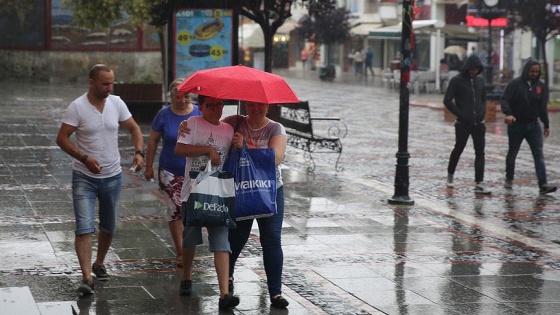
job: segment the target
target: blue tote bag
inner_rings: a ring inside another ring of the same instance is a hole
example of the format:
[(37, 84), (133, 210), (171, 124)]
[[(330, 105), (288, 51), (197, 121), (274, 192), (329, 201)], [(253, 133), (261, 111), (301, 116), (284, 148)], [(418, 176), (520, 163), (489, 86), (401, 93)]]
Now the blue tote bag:
[(235, 185), (235, 217), (236, 221), (271, 216), (277, 213), (276, 204), (276, 172), (274, 148), (248, 148), (244, 142), (243, 148), (230, 153), (223, 166), (223, 170), (233, 174)]

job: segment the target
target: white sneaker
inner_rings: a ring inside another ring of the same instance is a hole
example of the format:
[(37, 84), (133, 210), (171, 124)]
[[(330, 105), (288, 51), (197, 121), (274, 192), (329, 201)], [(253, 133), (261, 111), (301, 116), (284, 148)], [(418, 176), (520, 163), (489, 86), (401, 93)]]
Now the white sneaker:
[(452, 174), (448, 174), (447, 177), (446, 184), (447, 188), (452, 188), (454, 187), (453, 180), (454, 175)]
[(506, 178), (504, 182), (504, 188), (508, 189), (512, 189), (513, 185), (513, 180), (509, 179)]
[(484, 182), (477, 182), (475, 186), (475, 193), (484, 194), (491, 194), (491, 191), (487, 190)]

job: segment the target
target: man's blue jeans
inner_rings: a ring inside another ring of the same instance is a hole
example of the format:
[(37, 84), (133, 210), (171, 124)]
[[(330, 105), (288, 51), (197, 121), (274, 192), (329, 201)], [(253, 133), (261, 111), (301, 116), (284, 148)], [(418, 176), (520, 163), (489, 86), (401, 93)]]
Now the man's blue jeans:
[[(283, 185), (277, 189), (277, 214), (269, 217), (256, 219), (259, 228), (260, 238), (263, 254), (263, 261), (266, 274), (269, 293), (271, 297), (281, 294), (281, 285), (283, 265), (283, 251), (281, 245), (281, 234), (284, 210), (284, 198)], [(249, 219), (236, 222), (237, 228), (229, 230), (229, 239), (232, 251), (230, 258), (229, 274), (231, 278), (234, 273), (234, 269), (236, 261), (249, 237), (253, 223), (253, 219)]]
[(506, 158), (506, 177), (509, 181), (514, 179), (515, 163), (516, 158), (523, 140), (527, 141), (530, 147), (534, 161), (535, 168), (539, 187), (543, 185), (547, 184), (547, 178), (543, 150), (543, 132), (539, 121), (528, 123), (518, 123), (516, 122), (508, 126), (508, 142), (509, 146)]
[(76, 221), (76, 228), (75, 235), (95, 233), (95, 228), (94, 221), (96, 201), (99, 200), (99, 229), (110, 235), (116, 234), (120, 194), (122, 187), (122, 173), (108, 178), (92, 178), (78, 171), (73, 171), (72, 176), (72, 190), (74, 210)]

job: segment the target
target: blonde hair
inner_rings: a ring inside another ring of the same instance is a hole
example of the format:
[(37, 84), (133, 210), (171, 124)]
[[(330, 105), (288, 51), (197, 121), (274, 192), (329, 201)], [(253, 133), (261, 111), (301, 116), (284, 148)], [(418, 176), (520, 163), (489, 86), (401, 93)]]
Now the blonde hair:
[(174, 95), (177, 91), (177, 86), (184, 81), (182, 78), (178, 78), (171, 82), (171, 84), (169, 86), (169, 94), (172, 98)]

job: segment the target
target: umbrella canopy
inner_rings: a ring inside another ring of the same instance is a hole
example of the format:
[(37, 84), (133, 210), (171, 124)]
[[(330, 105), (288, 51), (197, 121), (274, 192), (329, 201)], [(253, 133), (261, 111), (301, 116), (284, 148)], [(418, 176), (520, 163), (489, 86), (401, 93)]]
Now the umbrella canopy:
[(287, 83), (281, 76), (241, 65), (237, 65), (196, 71), (178, 86), (178, 91), (199, 94), (220, 99), (228, 99), (273, 104), (300, 103), (299, 99)]
[(453, 45), (445, 48), (443, 52), (447, 54), (462, 55), (463, 55), (466, 53), (466, 49), (464, 47), (457, 45)]

